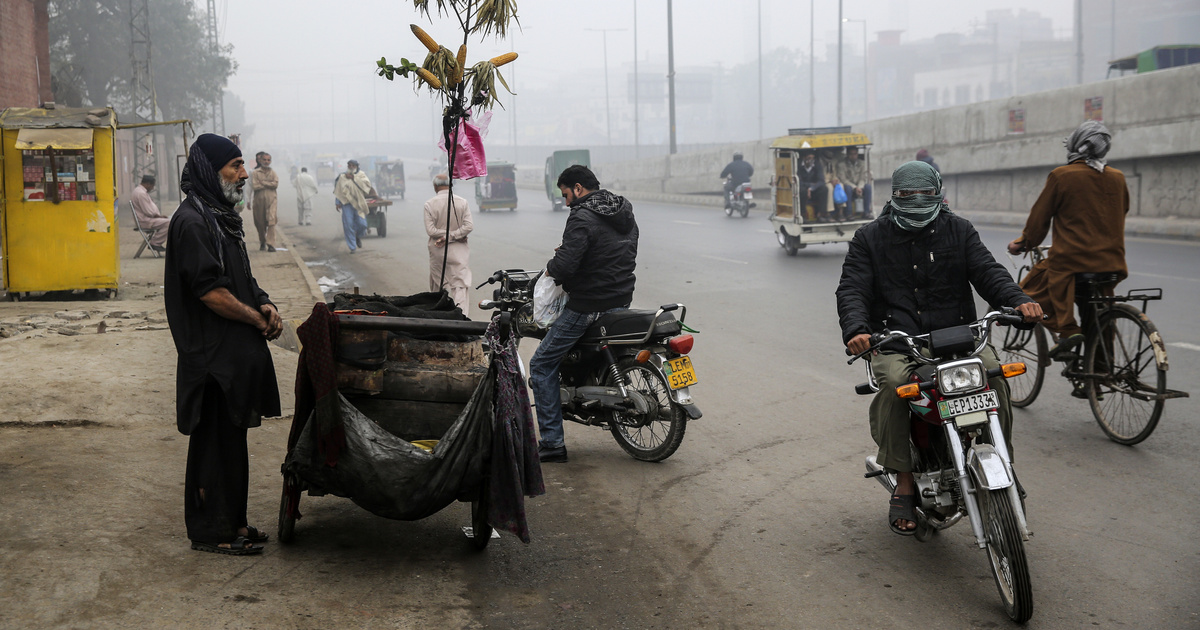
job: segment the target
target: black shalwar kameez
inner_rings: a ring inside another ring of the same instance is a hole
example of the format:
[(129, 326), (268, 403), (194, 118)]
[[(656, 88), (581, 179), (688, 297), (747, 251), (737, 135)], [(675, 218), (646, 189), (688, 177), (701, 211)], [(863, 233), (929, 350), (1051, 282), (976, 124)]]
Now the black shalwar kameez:
[(220, 316), (201, 301), (201, 297), (215, 289), (226, 288), (239, 300), (257, 311), (271, 300), (252, 277), (242, 237), (240, 217), (222, 195), (216, 166), (208, 163), (198, 144), (193, 146), (180, 185), (188, 196), (173, 215), (168, 234), (164, 288), (166, 312), (178, 354), (177, 379), (177, 424), (180, 432), (190, 436), (185, 483), (185, 518), (189, 540), (214, 544), (227, 543), (238, 537), (238, 528), (247, 527), (248, 464), (247, 429), (261, 425), (261, 417), (281, 415), (276, 375), (267, 342), (256, 327)]

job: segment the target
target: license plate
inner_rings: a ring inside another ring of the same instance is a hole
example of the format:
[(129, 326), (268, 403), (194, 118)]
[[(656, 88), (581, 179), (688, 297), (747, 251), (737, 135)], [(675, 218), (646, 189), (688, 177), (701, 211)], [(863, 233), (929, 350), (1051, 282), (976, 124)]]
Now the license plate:
[(684, 356), (674, 359), (668, 360), (665, 366), (665, 371), (670, 388), (674, 390), (696, 384), (697, 380), (694, 369), (689, 357)]
[(753, 193), (748, 191), (744, 193), (744, 198), (750, 200), (748, 199), (753, 199)]
[(939, 401), (938, 404), (939, 414), (942, 419), (947, 419), (972, 412), (993, 410), (998, 408), (998, 400), (995, 390), (990, 390), (967, 396)]

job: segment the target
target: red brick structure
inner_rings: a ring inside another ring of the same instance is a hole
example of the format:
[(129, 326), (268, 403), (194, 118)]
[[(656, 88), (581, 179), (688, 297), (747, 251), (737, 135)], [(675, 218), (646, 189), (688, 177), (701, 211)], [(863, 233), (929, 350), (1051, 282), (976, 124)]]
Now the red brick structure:
[(47, 0), (0, 0), (0, 109), (11, 107), (37, 107), (48, 101), (53, 101), (50, 79)]

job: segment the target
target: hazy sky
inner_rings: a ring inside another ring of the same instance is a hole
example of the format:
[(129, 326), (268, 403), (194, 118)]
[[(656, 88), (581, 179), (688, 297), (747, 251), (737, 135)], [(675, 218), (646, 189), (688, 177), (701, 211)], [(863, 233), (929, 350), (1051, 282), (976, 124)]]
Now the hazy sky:
[[(366, 129), (362, 119), (371, 118), (372, 130), (383, 133), (379, 117), (419, 111), (432, 114), (428, 94), (415, 95), (406, 80), (390, 84), (373, 76), (374, 61), (381, 56), (422, 62), (425, 50), (409, 32), (409, 23), (420, 23), (438, 41), (455, 50), (453, 18), (435, 18), (433, 25), (418, 16), (408, 0), (321, 1), (317, 0), (255, 0), (248, 2), (217, 0), (222, 43), (231, 44), (239, 67), (228, 88), (246, 101), (248, 119), (275, 142), (308, 140), (300, 131), (281, 132), (276, 124), (286, 119), (291, 127), (330, 125), (331, 111), (344, 119), (344, 132)], [(610, 82), (624, 79), (623, 67), (633, 62), (635, 0), (525, 0), (519, 3), (520, 29), (507, 41), (468, 45), (468, 63), (514, 49), (521, 59), (502, 70), (507, 78), (515, 71), (518, 85), (558, 86), (567, 91), (603, 89), (603, 37), (607, 37)], [(1057, 38), (1070, 37), (1073, 1), (1064, 0), (844, 0), (844, 17), (867, 20), (870, 40), (878, 30), (903, 29), (905, 39), (919, 39), (946, 32), (968, 33), (990, 9), (1032, 10), (1052, 19)], [(707, 1), (675, 0), (674, 9), (676, 67), (734, 65), (756, 58), (758, 0)], [(763, 50), (784, 46), (807, 51), (809, 44), (809, 3), (798, 0), (761, 0)], [(666, 64), (666, 0), (637, 0), (638, 58), (647, 63)], [(816, 3), (816, 49), (818, 58), (837, 37), (837, 2), (823, 0)], [(843, 38), (849, 51), (862, 51), (862, 23), (847, 23)], [(626, 29), (605, 34), (585, 29)]]

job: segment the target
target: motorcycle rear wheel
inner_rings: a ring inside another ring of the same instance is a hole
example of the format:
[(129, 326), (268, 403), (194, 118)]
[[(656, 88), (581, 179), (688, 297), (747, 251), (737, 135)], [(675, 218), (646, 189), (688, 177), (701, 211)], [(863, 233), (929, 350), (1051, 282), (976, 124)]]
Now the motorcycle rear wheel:
[[(614, 438), (626, 452), (636, 459), (643, 461), (658, 462), (667, 459), (680, 447), (686, 428), (686, 418), (682, 409), (673, 403), (667, 384), (659, 372), (649, 365), (639, 363), (630, 357), (619, 361), (617, 367), (626, 380), (626, 386), (637, 391), (650, 401), (652, 408), (646, 418), (614, 411), (610, 412), (609, 426)], [(616, 386), (615, 380), (610, 373), (605, 379), (605, 386)]]
[(731, 217), (733, 214), (733, 208), (731, 203), (730, 205), (726, 206), (724, 210), (727, 217)]
[(976, 494), (985, 533), (987, 554), (1003, 605), (1008, 616), (1017, 623), (1025, 623), (1032, 616), (1033, 608), (1032, 590), (1027, 561), (1018, 521), (1007, 490), (985, 490), (981, 488)]
[(749, 204), (748, 202), (744, 202), (739, 209), (740, 215), (744, 218), (748, 216)]

